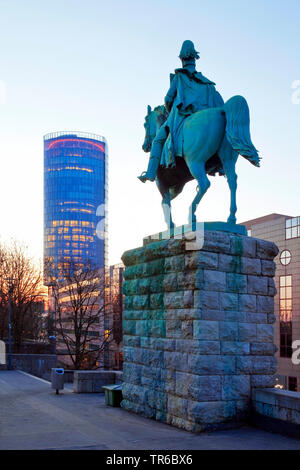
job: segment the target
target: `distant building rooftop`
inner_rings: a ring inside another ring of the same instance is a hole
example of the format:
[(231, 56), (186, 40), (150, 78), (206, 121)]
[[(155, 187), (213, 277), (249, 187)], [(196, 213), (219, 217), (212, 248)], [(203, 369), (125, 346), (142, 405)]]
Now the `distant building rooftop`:
[(275, 213), (249, 220), (240, 224), (246, 226), (248, 230), (250, 230), (252, 226), (260, 224), (274, 220), (280, 218), (285, 218), (287, 219), (292, 217), (294, 216), (280, 214)]

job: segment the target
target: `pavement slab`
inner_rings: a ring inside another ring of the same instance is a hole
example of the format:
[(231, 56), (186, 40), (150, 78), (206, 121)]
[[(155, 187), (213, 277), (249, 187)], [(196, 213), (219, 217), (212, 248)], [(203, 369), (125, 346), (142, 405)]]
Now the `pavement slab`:
[(287, 437), (270, 433), (248, 426), (244, 426), (238, 429), (208, 433), (195, 434), (152, 420), (130, 413), (125, 410), (106, 406), (103, 394), (75, 394), (69, 384), (57, 396), (48, 382), (20, 371), (0, 371), (0, 450), (64, 449), (136, 450), (237, 450), (247, 449), (252, 450), (300, 450), (300, 441)]

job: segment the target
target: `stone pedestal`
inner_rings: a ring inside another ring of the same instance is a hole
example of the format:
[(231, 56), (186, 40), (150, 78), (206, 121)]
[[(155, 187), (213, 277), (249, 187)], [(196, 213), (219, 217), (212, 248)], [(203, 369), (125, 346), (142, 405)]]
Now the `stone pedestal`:
[(195, 432), (212, 429), (230, 427), (246, 419), (250, 408), (251, 393), (254, 388), (273, 387), (276, 369), (275, 348), (273, 343), (274, 303), (273, 298), (276, 292), (273, 279), (275, 268), (274, 258), (278, 252), (276, 244), (242, 235), (216, 231), (205, 231), (203, 246), (197, 248), (190, 243), (191, 233), (180, 238), (152, 242), (150, 238), (145, 239), (143, 247), (125, 252), (122, 258), (125, 266), (123, 329), (124, 339), (123, 395), (122, 408)]

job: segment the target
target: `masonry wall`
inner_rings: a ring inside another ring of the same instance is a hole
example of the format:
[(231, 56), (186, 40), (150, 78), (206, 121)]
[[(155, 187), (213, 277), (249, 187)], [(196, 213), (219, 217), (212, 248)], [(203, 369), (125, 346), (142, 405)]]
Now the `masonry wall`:
[[(12, 354), (12, 365), (13, 369), (19, 369), (26, 372), (38, 377), (43, 378), (46, 380), (50, 380), (51, 373), (51, 369), (57, 367), (57, 356), (54, 354)], [(6, 362), (8, 365), (8, 354)]]
[(200, 250), (190, 251), (187, 247), (187, 240), (167, 240), (147, 244), (143, 247), (125, 252), (122, 259), (125, 265), (123, 329), (124, 352), (123, 379), (123, 408), (188, 430), (195, 431), (231, 426), (247, 418), (250, 410), (251, 392), (254, 388), (273, 387), (276, 368), (275, 349), (273, 338), (275, 317), (273, 298), (276, 292), (273, 279), (275, 268), (274, 259), (279, 249), (272, 243), (248, 237), (221, 232), (205, 232), (204, 245)]

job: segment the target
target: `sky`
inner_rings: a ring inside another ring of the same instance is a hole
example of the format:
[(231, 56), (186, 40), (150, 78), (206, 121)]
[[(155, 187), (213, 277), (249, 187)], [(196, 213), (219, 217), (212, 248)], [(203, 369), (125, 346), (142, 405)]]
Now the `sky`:
[[(181, 65), (178, 57), (182, 42), (186, 39), (192, 40), (200, 54), (196, 69), (214, 82), (225, 101), (234, 95), (241, 94), (247, 99), (250, 108), (252, 141), (262, 156), (261, 168), (256, 168), (240, 156), (237, 163), (238, 181), (238, 222), (275, 212), (299, 216), (300, 124), (300, 65), (299, 28), (300, 0), (184, 0), (119, 1), (85, 0), (53, 0), (49, 2), (34, 0), (0, 0), (0, 240), (17, 239), (25, 243), (36, 258), (42, 257), (43, 247), (43, 136), (49, 132), (74, 130), (104, 135), (109, 145), (109, 264), (118, 263), (124, 250), (141, 246), (143, 237), (165, 229), (161, 205), (161, 197), (154, 183), (142, 184), (136, 177), (147, 168), (148, 156), (141, 148), (144, 138), (143, 126), (147, 105), (155, 106), (162, 104), (169, 85), (169, 74)], [(212, 185), (197, 208), (198, 221), (226, 220), (229, 214), (229, 191), (224, 177), (211, 177)], [(173, 204), (174, 221), (179, 225), (187, 222), (188, 208), (195, 194), (196, 182), (190, 182)]]

